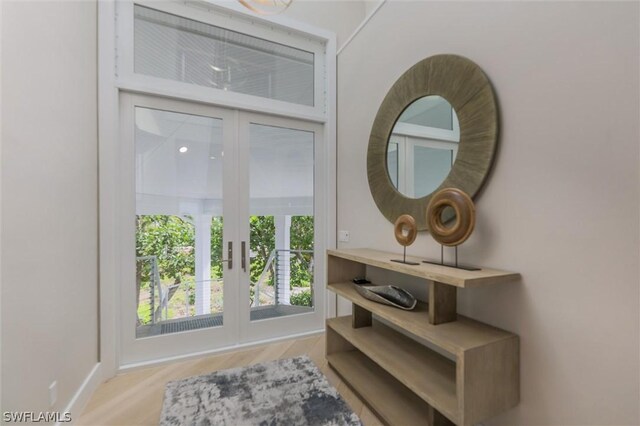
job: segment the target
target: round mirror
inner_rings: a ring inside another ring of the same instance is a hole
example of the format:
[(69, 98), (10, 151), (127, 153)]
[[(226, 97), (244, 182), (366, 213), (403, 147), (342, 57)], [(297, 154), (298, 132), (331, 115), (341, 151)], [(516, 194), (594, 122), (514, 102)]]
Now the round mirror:
[[(383, 215), (393, 224), (403, 214), (414, 216), (418, 230), (427, 230), (426, 209), (433, 194), (444, 188), (458, 188), (473, 198), (485, 182), (493, 161), (498, 141), (498, 116), (495, 95), (487, 77), (477, 65), (468, 59), (454, 55), (437, 55), (422, 60), (409, 69), (393, 84), (379, 108), (372, 126), (367, 153), (367, 177), (373, 199)], [(448, 218), (449, 212), (442, 212)]]
[(404, 110), (395, 123), (387, 145), (387, 172), (394, 187), (407, 198), (419, 198), (429, 195), (437, 189), (449, 174), (457, 155), (460, 136), (460, 129), (456, 113), (451, 105), (445, 98), (435, 95), (418, 98)]

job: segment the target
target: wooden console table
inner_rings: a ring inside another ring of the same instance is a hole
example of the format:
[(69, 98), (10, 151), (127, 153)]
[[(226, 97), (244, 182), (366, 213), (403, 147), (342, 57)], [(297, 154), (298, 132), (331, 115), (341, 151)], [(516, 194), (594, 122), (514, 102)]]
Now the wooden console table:
[[(518, 280), (519, 274), (489, 269), (466, 271), (433, 264), (408, 265), (390, 262), (399, 255), (367, 249), (328, 250), (328, 289), (354, 303), (352, 315), (328, 319), (326, 331), (326, 356), (329, 364), (384, 422), (391, 425), (439, 425), (454, 424), (467, 426), (488, 419), (516, 405), (519, 401), (519, 339), (517, 335), (456, 314), (456, 289), (482, 286)], [(371, 301), (361, 296), (351, 281), (355, 276), (366, 276), (366, 266), (373, 266), (424, 279), (429, 285), (429, 303), (419, 303), (413, 311), (406, 311)], [(415, 338), (421, 339), (449, 354), (449, 358), (418, 342)]]

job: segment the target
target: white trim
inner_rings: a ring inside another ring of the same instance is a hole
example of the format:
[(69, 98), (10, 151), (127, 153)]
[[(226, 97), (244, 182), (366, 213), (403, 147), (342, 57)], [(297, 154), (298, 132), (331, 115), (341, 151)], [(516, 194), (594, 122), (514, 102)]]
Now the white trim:
[[(2, 141), (2, 84), (0, 84), (0, 159), (1, 161)], [(1, 183), (2, 179), (0, 175), (0, 225), (3, 223), (1, 219), (2, 215), (2, 199), (1, 190), (2, 186)], [(2, 80), (2, 68), (1, 64), (2, 60), (2, 43), (0, 43), (0, 83)], [(2, 362), (2, 334), (0, 331), (0, 366), (4, 365)], [(0, 320), (1, 318), (1, 310), (2, 302), (1, 304), (2, 282), (2, 274), (0, 273)], [(0, 226), (0, 259), (2, 258), (2, 226)], [(2, 21), (2, 5), (4, 3), (0, 0), (0, 33), (1, 35)], [(4, 412), (2, 409), (2, 386), (0, 386), (0, 413)], [(1, 260), (0, 262), (0, 271), (1, 273)]]
[(453, 130), (442, 129), (402, 122), (397, 122), (394, 126), (392, 134), (419, 138), (424, 139), (432, 139), (458, 143), (459, 141), (459, 129), (454, 126)]
[[(395, 143), (397, 152), (396, 155), (397, 159), (396, 166), (396, 187), (401, 193), (407, 194), (407, 185), (406, 181), (407, 169), (406, 161), (407, 155), (406, 153), (407, 149), (407, 137), (392, 134), (390, 137), (388, 146)], [(387, 153), (387, 162), (389, 161)]]
[(117, 372), (118, 374), (125, 373), (149, 367), (162, 365), (179, 361), (191, 360), (208, 356), (227, 353), (243, 349), (248, 349), (263, 345), (302, 338), (324, 333), (325, 328), (286, 336), (238, 344), (222, 348), (169, 357), (160, 358), (150, 361), (122, 365)]
[[(71, 413), (72, 423), (78, 418), (84, 410), (91, 397), (97, 388), (103, 381), (101, 369), (101, 363), (96, 363), (74, 395), (65, 409), (64, 412)], [(62, 426), (61, 422), (57, 422), (55, 426)]]
[(116, 200), (118, 196), (117, 180), (118, 158), (118, 91), (115, 84), (115, 2), (101, 1), (98, 4), (98, 116), (99, 174), (99, 250), (100, 260), (99, 264), (100, 326), (100, 348), (99, 359), (102, 365), (102, 374), (104, 380), (115, 376), (119, 351), (117, 303), (118, 295), (118, 278), (120, 274), (116, 245), (118, 232), (117, 221)]
[[(327, 120), (324, 131), (324, 136), (326, 144), (326, 165), (327, 175), (325, 181), (325, 205), (327, 210), (326, 225), (326, 249), (337, 249), (337, 68), (336, 37), (334, 33), (327, 41), (326, 52), (327, 90), (326, 102), (327, 106), (326, 116)], [(330, 297), (331, 293), (324, 288), (326, 302), (325, 309), (325, 317), (329, 319), (331, 314), (337, 314), (336, 297)], [(322, 256), (326, 266), (326, 253), (316, 253), (317, 256)]]
[(336, 56), (340, 55), (341, 53), (351, 42), (358, 34), (368, 23), (372, 18), (388, 0), (380, 0), (379, 4), (375, 8), (363, 21), (354, 31), (349, 37), (337, 51)]
[[(211, 89), (200, 86), (148, 76), (131, 75), (127, 78), (121, 78), (116, 83), (117, 88), (132, 93), (159, 95), (178, 100), (183, 100), (245, 111), (266, 113), (286, 117), (290, 117), (308, 121), (324, 123), (326, 119), (325, 114), (319, 114), (311, 107), (302, 105), (296, 106), (295, 110), (291, 110), (291, 105), (285, 102), (238, 93), (221, 91), (216, 89)], [(214, 97), (210, 92), (215, 92)]]
[(407, 159), (412, 158), (414, 154), (413, 152), (416, 146), (421, 147), (438, 149), (445, 150), (449, 150), (454, 152), (454, 160), (459, 146), (459, 142), (454, 142), (446, 141), (423, 138), (407, 137), (406, 140), (407, 144), (412, 146), (412, 150), (407, 153)]

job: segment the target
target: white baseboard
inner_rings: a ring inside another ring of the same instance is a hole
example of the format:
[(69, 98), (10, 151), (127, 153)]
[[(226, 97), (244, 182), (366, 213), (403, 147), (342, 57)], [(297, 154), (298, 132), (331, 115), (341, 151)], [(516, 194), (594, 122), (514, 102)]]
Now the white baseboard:
[[(101, 363), (96, 363), (70, 401), (65, 410), (65, 412), (71, 413), (72, 422), (73, 424), (74, 419), (79, 418), (86, 405), (96, 389), (102, 383), (101, 368)], [(61, 426), (61, 422), (57, 422), (55, 426)]]
[(125, 373), (144, 368), (166, 364), (179, 361), (183, 361), (208, 356), (221, 354), (239, 350), (252, 348), (258, 346), (294, 339), (301, 338), (324, 333), (324, 328), (308, 332), (300, 333), (293, 335), (289, 335), (281, 337), (250, 342), (222, 348), (175, 356), (156, 359), (155, 360), (122, 365), (118, 370), (117, 374)]

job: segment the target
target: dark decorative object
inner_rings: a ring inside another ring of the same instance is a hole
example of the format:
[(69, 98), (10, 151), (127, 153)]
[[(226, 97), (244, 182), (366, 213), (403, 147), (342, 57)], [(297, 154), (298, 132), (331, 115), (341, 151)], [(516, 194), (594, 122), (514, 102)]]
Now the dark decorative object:
[(396, 307), (405, 310), (411, 310), (415, 308), (417, 301), (410, 293), (403, 289), (393, 285), (379, 286), (368, 286), (356, 285), (355, 287), (358, 293), (368, 299), (380, 303)]
[(415, 219), (410, 215), (404, 214), (398, 217), (394, 225), (394, 232), (396, 240), (403, 246), (403, 260), (398, 260), (392, 259), (393, 262), (403, 263), (410, 265), (419, 265), (419, 263), (407, 261), (406, 258), (406, 247), (412, 244), (415, 240), (417, 236), (417, 229)]
[[(474, 229), (475, 223), (475, 209), (473, 201), (466, 193), (459, 189), (455, 188), (444, 188), (433, 195), (427, 207), (426, 217), (428, 229), (435, 240), (443, 246), (451, 246), (455, 247), (455, 263), (454, 267), (469, 270), (478, 270), (478, 268), (466, 267), (458, 266), (458, 261), (457, 246), (461, 244), (468, 239)], [(446, 208), (453, 209), (453, 216), (443, 218)], [(444, 265), (443, 249), (441, 249), (441, 260), (440, 264)], [(434, 262), (424, 261), (424, 263), (436, 263)]]

